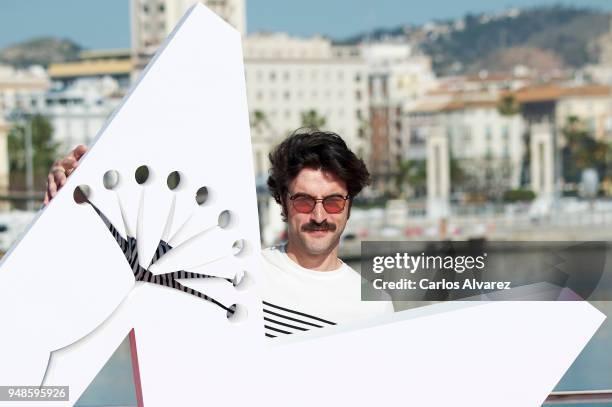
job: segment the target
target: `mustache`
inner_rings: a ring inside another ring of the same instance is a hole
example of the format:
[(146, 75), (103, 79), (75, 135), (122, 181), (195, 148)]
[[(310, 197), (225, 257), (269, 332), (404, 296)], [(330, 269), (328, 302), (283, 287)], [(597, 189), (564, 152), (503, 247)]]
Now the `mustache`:
[(314, 221), (311, 221), (301, 227), (301, 230), (305, 232), (318, 231), (332, 231), (332, 232), (336, 230), (336, 225), (332, 223), (330, 223), (325, 220), (324, 222), (318, 223)]

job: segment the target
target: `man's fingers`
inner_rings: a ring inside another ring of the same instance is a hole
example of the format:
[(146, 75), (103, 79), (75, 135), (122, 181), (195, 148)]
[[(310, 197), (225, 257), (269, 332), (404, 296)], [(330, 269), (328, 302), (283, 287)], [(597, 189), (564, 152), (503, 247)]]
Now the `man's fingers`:
[(51, 198), (55, 197), (55, 196), (57, 192), (57, 187), (55, 183), (54, 183), (50, 185), (49, 190), (49, 194)]
[(54, 198), (58, 190), (62, 188), (67, 181), (67, 177), (76, 169), (79, 163), (79, 159), (87, 152), (87, 147), (83, 145), (78, 145), (71, 151), (69, 155), (62, 159), (57, 160), (53, 165), (48, 176), (47, 185), (47, 189), (44, 200), (46, 205), (52, 199)]
[(46, 188), (44, 200), (44, 205), (46, 205), (50, 202), (51, 198), (51, 192), (52, 184), (54, 187), (55, 182), (54, 177), (52, 173), (49, 173), (48, 175)]
[(76, 167), (76, 160), (72, 158), (67, 157), (60, 161), (60, 167), (67, 171)]
[(75, 160), (78, 161), (87, 151), (87, 147), (83, 145), (77, 145), (73, 150), (72, 154)]
[(56, 190), (62, 187), (66, 180), (66, 176), (65, 171), (62, 167), (58, 167), (52, 171), (52, 174), (54, 179), (53, 186), (55, 190)]

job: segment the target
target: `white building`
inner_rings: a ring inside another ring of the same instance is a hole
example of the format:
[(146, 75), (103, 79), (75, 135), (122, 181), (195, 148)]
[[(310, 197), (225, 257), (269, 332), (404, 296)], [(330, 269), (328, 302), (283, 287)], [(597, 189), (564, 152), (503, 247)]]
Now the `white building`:
[(448, 138), (451, 157), (458, 162), (465, 174), (477, 183), (492, 185), (501, 189), (519, 188), (520, 184), (522, 164), (525, 152), (523, 136), (526, 131), (526, 122), (520, 114), (507, 116), (499, 113), (497, 99), (479, 100), (464, 99), (461, 94), (457, 94), (451, 101), (439, 103), (424, 103), (413, 108), (407, 115), (406, 123), (411, 135), (411, 159), (425, 159), (423, 144), (428, 136), (436, 129), (442, 129)]
[(52, 90), (46, 96), (46, 107), (38, 112), (48, 117), (54, 129), (54, 139), (61, 143), (60, 153), (65, 153), (78, 144), (90, 145), (98, 132), (111, 114), (120, 103), (124, 95), (117, 81), (109, 77), (101, 78), (78, 79), (69, 86), (60, 90)]
[(6, 65), (0, 65), (0, 109), (4, 110), (5, 114), (10, 114), (14, 109), (19, 108), (29, 112), (42, 108), (44, 106), (45, 94), (51, 85), (50, 81), (45, 71), (42, 67), (34, 66), (27, 69), (16, 69)]
[[(27, 69), (15, 69), (9, 66), (0, 65), (0, 195), (6, 195), (9, 188), (9, 177), (8, 134), (13, 124), (10, 120), (24, 121), (28, 115), (37, 113), (45, 107), (45, 94), (51, 85), (50, 81), (43, 67), (34, 66)], [(8, 206), (8, 201), (0, 201), (0, 210), (6, 210)]]
[(586, 124), (587, 129), (597, 140), (612, 141), (612, 87), (605, 85), (589, 85), (563, 89), (563, 93), (557, 101), (555, 120), (561, 130), (566, 125), (569, 118), (573, 116), (578, 118)]
[(322, 129), (336, 132), (344, 138), (350, 148), (363, 157), (367, 157), (369, 144), (367, 133), (369, 116), (368, 111), (367, 67), (363, 59), (353, 56), (338, 56), (329, 40), (318, 37), (307, 39), (294, 38), (282, 33), (269, 34), (257, 34), (246, 37), (243, 42), (248, 99), (251, 120), (256, 174), (261, 176), (267, 172), (268, 166), (267, 156), (272, 146), (282, 138), (302, 125), (302, 114), (312, 110), (326, 121)]
[(425, 93), (434, 88), (437, 82), (431, 66), (431, 59), (424, 55), (415, 55), (409, 43), (383, 42), (381, 43), (365, 43), (360, 45), (359, 49), (368, 66), (368, 73), (370, 108), (371, 147), (370, 164), (370, 169), (374, 176), (375, 183), (379, 189), (386, 189), (385, 184), (389, 182), (399, 162), (405, 159), (405, 152), (408, 141), (409, 133), (404, 130), (402, 120), (403, 112), (415, 106)]
[[(199, 0), (131, 0), (131, 24), (132, 48), (136, 62), (137, 71), (142, 70), (167, 36), (172, 30), (189, 7)], [(243, 35), (246, 33), (246, 19), (245, 0), (202, 0), (201, 2), (227, 21)]]

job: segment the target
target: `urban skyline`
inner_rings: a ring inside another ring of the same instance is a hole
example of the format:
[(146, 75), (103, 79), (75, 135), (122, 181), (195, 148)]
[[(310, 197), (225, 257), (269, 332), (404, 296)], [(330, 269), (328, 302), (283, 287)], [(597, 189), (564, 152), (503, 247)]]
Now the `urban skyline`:
[[(422, 24), (430, 20), (455, 19), (470, 13), (498, 12), (511, 7), (532, 7), (557, 4), (579, 7), (590, 7), (608, 12), (612, 11), (612, 3), (606, 0), (566, 1), (562, 2), (551, 0), (530, 0), (496, 1), (470, 0), (459, 3), (446, 0), (436, 0), (429, 2), (427, 8), (418, 7), (396, 0), (385, 0), (374, 5), (365, 0), (340, 0), (330, 4), (321, 0), (307, 2), (283, 2), (268, 0), (248, 0), (247, 5), (247, 27), (249, 33), (264, 31), (286, 32), (294, 36), (308, 37), (318, 34), (340, 39), (379, 27), (392, 27), (404, 24)], [(104, 2), (65, 0), (57, 0), (52, 3), (41, 0), (5, 0), (0, 5), (0, 48), (35, 37), (52, 36), (71, 39), (87, 49), (130, 48), (130, 27), (129, 4), (128, 0), (108, 0)], [(347, 19), (345, 15), (349, 7), (353, 18)]]

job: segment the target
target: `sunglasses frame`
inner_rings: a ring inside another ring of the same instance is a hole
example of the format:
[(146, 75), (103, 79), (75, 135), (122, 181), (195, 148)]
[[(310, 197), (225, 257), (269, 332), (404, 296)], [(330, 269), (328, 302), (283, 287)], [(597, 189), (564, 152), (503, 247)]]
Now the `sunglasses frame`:
[[(350, 195), (343, 196), (339, 194), (330, 195), (320, 199), (316, 199), (310, 195), (303, 193), (297, 193), (293, 195), (289, 195), (289, 199), (292, 203), (293, 208), (299, 213), (307, 214), (311, 213), (315, 210), (317, 202), (321, 202), (324, 210), (329, 214), (338, 214), (344, 212), (346, 205), (346, 201), (350, 199)], [(325, 206), (324, 200), (332, 197), (341, 198), (344, 200), (344, 205), (341, 211), (337, 212), (329, 212)], [(295, 206), (295, 199), (300, 197), (307, 197), (314, 201), (314, 204), (309, 212), (303, 212), (298, 210)]]

